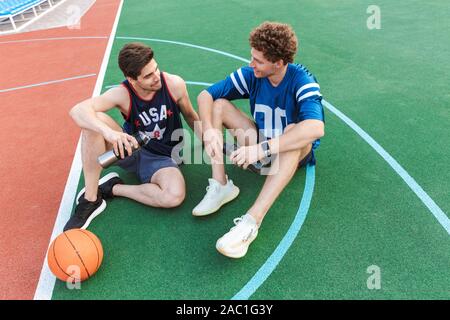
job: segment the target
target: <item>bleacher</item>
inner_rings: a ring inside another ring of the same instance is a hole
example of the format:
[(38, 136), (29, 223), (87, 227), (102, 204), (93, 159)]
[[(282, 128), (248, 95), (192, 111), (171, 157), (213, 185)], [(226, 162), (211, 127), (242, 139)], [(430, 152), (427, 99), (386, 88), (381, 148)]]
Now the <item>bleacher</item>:
[(46, 11), (51, 9), (55, 4), (65, 0), (0, 0), (0, 34), (5, 33), (17, 32), (37, 19)]

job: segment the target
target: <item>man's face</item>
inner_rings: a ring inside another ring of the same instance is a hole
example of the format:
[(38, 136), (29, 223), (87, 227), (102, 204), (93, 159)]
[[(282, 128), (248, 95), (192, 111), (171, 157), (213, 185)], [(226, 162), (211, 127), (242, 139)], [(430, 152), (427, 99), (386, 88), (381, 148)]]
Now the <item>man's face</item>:
[(145, 90), (150, 91), (156, 91), (160, 89), (162, 85), (161, 84), (161, 80), (160, 71), (156, 62), (153, 58), (142, 70), (140, 74), (135, 81), (135, 83)]
[(252, 48), (251, 51), (251, 56), (252, 58), (250, 63), (250, 67), (252, 67), (256, 78), (261, 78), (270, 76), (274, 74), (276, 70), (276, 64), (271, 62), (265, 58), (262, 52)]

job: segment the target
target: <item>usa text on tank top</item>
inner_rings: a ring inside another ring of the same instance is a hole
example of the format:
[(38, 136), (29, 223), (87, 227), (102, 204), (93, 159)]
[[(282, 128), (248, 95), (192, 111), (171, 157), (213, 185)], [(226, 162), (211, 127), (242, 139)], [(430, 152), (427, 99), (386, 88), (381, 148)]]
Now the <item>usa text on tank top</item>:
[(183, 140), (182, 134), (176, 134), (173, 136), (177, 139), (172, 139), (172, 133), (176, 130), (182, 128), (179, 108), (172, 96), (167, 86), (165, 75), (161, 71), (161, 89), (157, 91), (151, 100), (145, 100), (138, 95), (131, 84), (126, 80), (121, 83), (127, 88), (130, 95), (130, 108), (128, 116), (122, 114), (125, 120), (124, 129), (131, 134), (141, 131), (151, 138), (150, 142), (144, 148), (154, 153), (162, 155), (171, 156), (172, 149)]

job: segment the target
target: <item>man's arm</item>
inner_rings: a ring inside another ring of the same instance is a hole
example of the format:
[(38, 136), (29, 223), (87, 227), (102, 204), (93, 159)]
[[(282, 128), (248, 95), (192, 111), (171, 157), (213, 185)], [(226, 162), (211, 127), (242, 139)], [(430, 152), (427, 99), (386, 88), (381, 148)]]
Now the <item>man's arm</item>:
[(186, 85), (184, 81), (181, 77), (174, 75), (167, 75), (170, 79), (169, 83), (171, 91), (177, 101), (176, 102), (179, 107), (182, 114), (187, 123), (198, 137), (201, 141), (202, 133), (201, 126), (195, 127), (195, 122), (199, 122), (200, 118), (199, 116), (193, 107), (191, 102), (189, 96)]
[[(293, 126), (292, 129), (286, 131), (281, 135), (268, 141), (271, 154), (275, 154), (285, 152), (302, 149), (303, 148), (324, 136), (324, 123), (319, 120), (309, 119), (298, 123)], [(248, 165), (256, 162), (264, 158), (264, 151), (261, 145), (261, 143), (250, 146), (243, 146), (233, 152), (230, 156), (232, 162), (246, 169)]]
[[(175, 101), (180, 108), (181, 113), (182, 113), (184, 118), (195, 134), (196, 134), (200, 141), (202, 140), (202, 132), (203, 132), (199, 116), (193, 107), (191, 102), (189, 96), (185, 82), (182, 78), (178, 76), (165, 73), (167, 81), (167, 83)], [(197, 125), (194, 124), (197, 122)]]
[(269, 140), (269, 144), (270, 152), (274, 154), (296, 150), (303, 148), (324, 136), (324, 122), (317, 120), (313, 119), (309, 119), (298, 123), (293, 126), (290, 130), (286, 131), (281, 135), (276, 138)]
[(105, 139), (107, 141), (112, 144), (116, 154), (120, 154), (122, 159), (124, 156), (124, 146), (130, 155), (132, 151), (131, 144), (138, 148), (138, 144), (135, 138), (125, 133), (115, 131), (97, 117), (97, 112), (105, 112), (115, 107), (119, 108), (122, 113), (127, 114), (130, 101), (127, 90), (123, 87), (117, 87), (109, 90), (99, 96), (88, 99), (76, 105), (70, 110), (69, 114), (80, 128), (94, 131), (102, 135)]
[(105, 112), (117, 106), (124, 114), (128, 113), (128, 110), (125, 111), (125, 105), (129, 103), (129, 98), (125, 88), (121, 87), (117, 87), (109, 90), (99, 96), (90, 98), (79, 103), (70, 110), (69, 114), (80, 128), (87, 129), (103, 134), (107, 130), (111, 129), (97, 117), (96, 112)]

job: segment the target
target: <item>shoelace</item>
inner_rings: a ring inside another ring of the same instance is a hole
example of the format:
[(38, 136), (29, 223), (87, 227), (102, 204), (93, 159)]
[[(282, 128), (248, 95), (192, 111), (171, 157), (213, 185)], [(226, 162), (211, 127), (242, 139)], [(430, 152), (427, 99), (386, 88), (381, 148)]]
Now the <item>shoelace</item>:
[(230, 231), (236, 228), (242, 221), (244, 216), (240, 216), (242, 217), (238, 217), (233, 219), (233, 223), (236, 225), (234, 226), (230, 229)]
[[(243, 216), (233, 219), (233, 223), (236, 225), (229, 230), (231, 231), (239, 226), (239, 224), (243, 221), (243, 217), (245, 216)], [(248, 234), (244, 236), (241, 240), (244, 242), (248, 240), (254, 232), (254, 231), (253, 227)]]
[(216, 185), (212, 186), (211, 188), (211, 186), (207, 186), (206, 188), (207, 194), (206, 192), (205, 198), (212, 198), (218, 190), (218, 186)]

